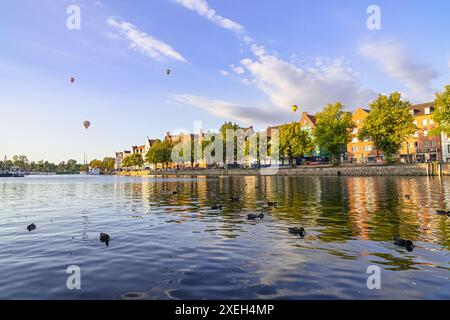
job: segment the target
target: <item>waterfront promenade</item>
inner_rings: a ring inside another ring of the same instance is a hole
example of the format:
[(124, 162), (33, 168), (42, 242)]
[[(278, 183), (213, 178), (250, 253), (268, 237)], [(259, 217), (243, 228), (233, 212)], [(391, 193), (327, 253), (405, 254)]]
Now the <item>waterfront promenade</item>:
[[(300, 166), (293, 168), (282, 167), (272, 175), (279, 176), (372, 176), (432, 176), (441, 175), (450, 176), (450, 163), (445, 163), (438, 165), (424, 163), (422, 164), (374, 165), (353, 165), (331, 166)], [(169, 170), (167, 171), (141, 170), (117, 172), (118, 175), (129, 176), (143, 176), (166, 175), (189, 176), (255, 176), (264, 175), (264, 172), (259, 169), (204, 169), (200, 170)]]

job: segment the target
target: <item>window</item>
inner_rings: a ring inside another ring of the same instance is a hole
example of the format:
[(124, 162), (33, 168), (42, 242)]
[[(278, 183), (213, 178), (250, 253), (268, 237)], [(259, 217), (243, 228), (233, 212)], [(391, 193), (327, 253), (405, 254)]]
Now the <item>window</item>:
[(415, 131), (414, 136), (414, 137), (418, 137), (419, 136), (418, 131)]
[(358, 128), (354, 128), (352, 133), (354, 134), (358, 134)]
[(423, 119), (423, 126), (427, 126), (428, 122), (427, 124), (427, 119)]
[(356, 119), (356, 124), (359, 124), (360, 122), (359, 118), (357, 121)]
[(428, 147), (429, 146), (429, 142), (427, 141), (424, 142), (425, 147)]
[(365, 146), (364, 149), (367, 153), (368, 152), (372, 151), (372, 146), (368, 145), (369, 146)]
[(431, 147), (435, 147), (435, 142), (433, 139), (431, 142), (430, 140), (430, 145)]
[(414, 119), (413, 124), (417, 126), (418, 122), (417, 124), (417, 120), (415, 120)]
[(415, 148), (418, 148), (419, 145), (417, 141), (414, 143)]
[(428, 131), (426, 130), (425, 129), (423, 133), (425, 137), (428, 136)]
[(355, 143), (359, 142), (357, 137), (354, 137), (352, 140), (353, 143)]
[(428, 108), (425, 108), (425, 114), (427, 114), (427, 115), (431, 113), (430, 107), (426, 107)]
[(431, 124), (429, 125), (434, 125), (434, 120), (431, 119), (429, 123)]
[(450, 145), (448, 145), (447, 147), (448, 151), (447, 149), (448, 153), (450, 153)]

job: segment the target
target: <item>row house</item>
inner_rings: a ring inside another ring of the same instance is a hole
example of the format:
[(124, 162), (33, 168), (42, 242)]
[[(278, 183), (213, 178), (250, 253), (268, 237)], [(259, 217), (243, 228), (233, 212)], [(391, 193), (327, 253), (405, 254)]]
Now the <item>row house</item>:
[(351, 137), (351, 141), (347, 145), (347, 159), (354, 163), (365, 163), (376, 162), (377, 160), (381, 160), (383, 156), (381, 152), (377, 150), (373, 143), (369, 139), (361, 140), (358, 137), (359, 132), (363, 127), (364, 120), (368, 116), (370, 111), (362, 108), (358, 108), (358, 109), (354, 111), (352, 115), (352, 119), (355, 124), (355, 128), (353, 129)]
[(115, 170), (121, 170), (122, 168), (122, 162), (124, 158), (130, 155), (131, 155), (131, 151), (123, 150), (125, 151), (120, 151), (115, 153)]

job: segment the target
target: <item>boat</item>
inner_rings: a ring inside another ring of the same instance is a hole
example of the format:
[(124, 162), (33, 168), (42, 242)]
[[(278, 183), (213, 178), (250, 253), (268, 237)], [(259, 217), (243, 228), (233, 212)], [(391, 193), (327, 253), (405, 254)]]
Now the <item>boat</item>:
[(13, 178), (20, 177), (25, 177), (25, 172), (16, 167), (14, 167), (9, 170), (10, 171), (6, 171), (4, 170), (0, 171), (0, 177), (15, 177)]

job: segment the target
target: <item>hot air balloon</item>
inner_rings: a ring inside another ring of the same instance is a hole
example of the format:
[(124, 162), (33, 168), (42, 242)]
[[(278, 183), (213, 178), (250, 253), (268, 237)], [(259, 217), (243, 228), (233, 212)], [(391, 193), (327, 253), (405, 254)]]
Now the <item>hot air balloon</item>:
[(296, 111), (297, 113), (298, 107), (297, 105), (293, 105), (292, 107), (292, 111), (295, 113)]
[(87, 120), (83, 122), (83, 125), (86, 130), (88, 130), (88, 128), (89, 128), (91, 124), (89, 120), (88, 122)]
[(166, 69), (166, 75), (169, 76), (171, 74), (172, 70), (170, 69)]
[(73, 84), (74, 83), (76, 79), (74, 77), (70, 77), (70, 82)]

